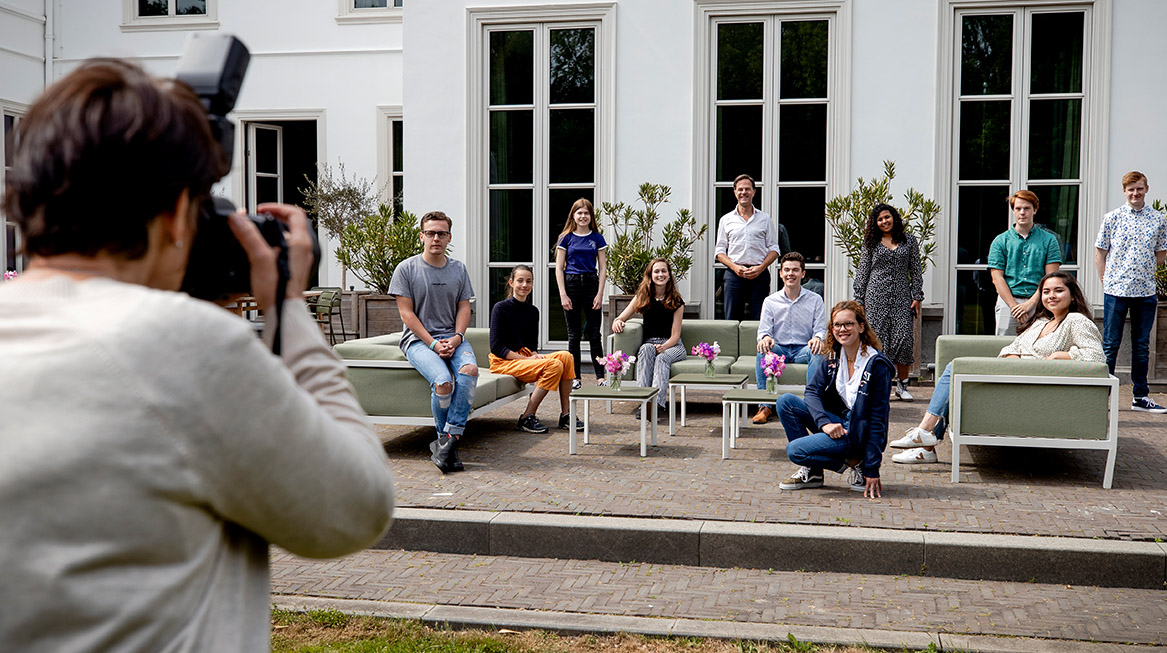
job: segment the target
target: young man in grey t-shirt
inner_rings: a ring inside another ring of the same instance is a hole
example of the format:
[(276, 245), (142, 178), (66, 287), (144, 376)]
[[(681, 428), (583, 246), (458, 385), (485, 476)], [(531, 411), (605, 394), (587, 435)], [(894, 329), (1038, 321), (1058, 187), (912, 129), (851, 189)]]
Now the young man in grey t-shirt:
[(456, 450), (470, 413), (476, 389), (478, 370), (474, 351), (464, 338), (470, 319), (470, 299), (474, 294), (465, 264), (446, 256), (445, 251), (451, 236), (452, 220), (439, 210), (424, 214), (420, 222), (423, 253), (405, 260), (396, 268), (390, 284), (389, 294), (394, 296), (404, 325), (400, 346), (409, 361), (431, 384), (431, 406), (438, 438), (430, 444), (432, 462), (444, 473), (464, 470)]

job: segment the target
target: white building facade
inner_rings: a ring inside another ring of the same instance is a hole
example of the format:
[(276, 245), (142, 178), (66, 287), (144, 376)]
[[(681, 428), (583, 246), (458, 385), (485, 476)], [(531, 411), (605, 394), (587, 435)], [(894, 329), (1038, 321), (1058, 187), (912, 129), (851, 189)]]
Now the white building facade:
[[(1038, 221), (1059, 235), (1066, 267), (1077, 270), (1088, 296), (1100, 306), (1102, 295), (1092, 264), (1093, 240), (1104, 212), (1123, 203), (1119, 179), (1129, 169), (1149, 175), (1152, 199), (1167, 176), (1163, 112), (1167, 87), (1154, 81), (1167, 57), (1167, 4), (1157, 0), (623, 0), (560, 2), (532, 0), (344, 0), (297, 4), (208, 0), (0, 0), (0, 106), (8, 129), (45, 86), (90, 56), (131, 57), (158, 74), (171, 73), (188, 30), (219, 29), (237, 34), (252, 49), (252, 64), (236, 112), (238, 129), (235, 169), (221, 189), (240, 205), (275, 197), (291, 202), (317, 165), (344, 163), (348, 172), (376, 178), (390, 196), (404, 187), (404, 206), (416, 213), (443, 209), (454, 221), (454, 252), (472, 271), (482, 327), (512, 265), (533, 265), (545, 343), (562, 341), (564, 330), (553, 273), (553, 245), (573, 200), (632, 201), (641, 182), (665, 183), (674, 191), (664, 216), (688, 207), (711, 232), (699, 246), (683, 295), (702, 302), (703, 317), (715, 317), (720, 271), (713, 261), (713, 237), (719, 216), (732, 208), (731, 181), (745, 171), (759, 181), (757, 206), (783, 224), (832, 303), (850, 296), (849, 269), (823, 218), (823, 202), (882, 172), (884, 160), (895, 160), (897, 203), (910, 185), (942, 205), (934, 262), (925, 278), (926, 303), (942, 314), (944, 332), (991, 331), (993, 293), (983, 270), (990, 241), (1011, 224), (1005, 197), (1027, 187), (1041, 198)], [(329, 257), (320, 281), (340, 286), (340, 269)], [(19, 238), (10, 227), (3, 257), (12, 268)]]

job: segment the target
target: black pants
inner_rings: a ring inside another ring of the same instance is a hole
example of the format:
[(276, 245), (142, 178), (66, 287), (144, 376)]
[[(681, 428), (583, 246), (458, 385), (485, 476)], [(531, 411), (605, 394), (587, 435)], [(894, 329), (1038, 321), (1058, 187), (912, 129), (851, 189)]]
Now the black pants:
[[(723, 279), (723, 296), (725, 320), (759, 320), (763, 302), (770, 292), (770, 274), (768, 269), (764, 271), (753, 279), (746, 279), (735, 274), (732, 270), (726, 269)], [(745, 309), (748, 300), (750, 310)]]
[(568, 349), (573, 358), (578, 377), (582, 375), (581, 356), (581, 316), (585, 320), (584, 329), (591, 348), (595, 376), (600, 379), (604, 378), (604, 368), (598, 359), (604, 355), (601, 337), (602, 310), (592, 309), (592, 303), (599, 290), (598, 274), (565, 274), (566, 293), (573, 306), (571, 310), (564, 310), (568, 333)]

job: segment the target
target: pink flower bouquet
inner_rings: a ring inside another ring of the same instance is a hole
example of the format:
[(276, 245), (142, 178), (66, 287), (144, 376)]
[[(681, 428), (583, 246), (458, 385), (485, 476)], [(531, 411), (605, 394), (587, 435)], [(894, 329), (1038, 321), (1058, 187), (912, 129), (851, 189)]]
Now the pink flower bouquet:
[(636, 357), (625, 354), (621, 350), (616, 350), (599, 359), (600, 363), (609, 375), (612, 388), (619, 389), (621, 380), (623, 376), (636, 361)]
[(766, 390), (772, 393), (776, 392), (777, 380), (782, 374), (785, 368), (785, 356), (777, 354), (773, 352), (768, 352), (763, 358), (761, 366), (764, 373), (767, 379), (766, 386)]
[(716, 341), (711, 345), (704, 342), (698, 344), (691, 349), (691, 354), (697, 356), (706, 360), (705, 371), (706, 376), (712, 377), (714, 374), (713, 362), (721, 352), (720, 344)]

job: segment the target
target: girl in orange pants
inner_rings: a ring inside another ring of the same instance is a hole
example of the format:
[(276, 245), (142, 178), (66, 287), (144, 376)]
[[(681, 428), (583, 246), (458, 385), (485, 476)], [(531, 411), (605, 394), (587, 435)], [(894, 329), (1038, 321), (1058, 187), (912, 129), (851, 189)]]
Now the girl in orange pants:
[(528, 265), (516, 265), (507, 280), (508, 297), (494, 305), (491, 313), (490, 330), (490, 372), (511, 375), (523, 382), (537, 384), (518, 423), (520, 430), (533, 433), (546, 433), (549, 429), (539, 421), (535, 414), (542, 401), (550, 391), (558, 389), (561, 407), (558, 426), (565, 429), (569, 427), (569, 400), (572, 380), (576, 378), (572, 354), (563, 350), (544, 355), (536, 352), (538, 333), (538, 309), (528, 301), (533, 288), (533, 273)]

